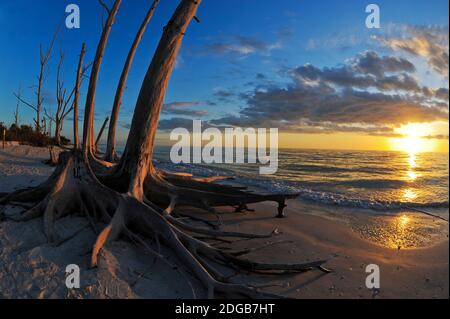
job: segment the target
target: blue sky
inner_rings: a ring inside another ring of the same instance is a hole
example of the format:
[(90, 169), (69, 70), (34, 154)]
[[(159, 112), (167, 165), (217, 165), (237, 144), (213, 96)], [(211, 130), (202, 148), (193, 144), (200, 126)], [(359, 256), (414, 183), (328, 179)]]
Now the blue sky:
[[(349, 1), (263, 0), (204, 0), (198, 13), (201, 23), (192, 23), (188, 30), (166, 97), (167, 109), (162, 116), (163, 120), (199, 117), (205, 120), (243, 119), (258, 108), (256, 96), (259, 91), (265, 94), (278, 90), (291, 90), (294, 85), (293, 70), (308, 63), (321, 71), (321, 81), (331, 82), (325, 71), (347, 64), (369, 50), (375, 52), (381, 57), (387, 55), (406, 59), (415, 65), (414, 75), (419, 85), (436, 91), (441, 88), (448, 91), (448, 74), (436, 73), (429, 56), (413, 53), (389, 40), (403, 37), (402, 30), (409, 30), (411, 39), (418, 34), (417, 27), (430, 28), (448, 28), (448, 0), (397, 0), (373, 1), (380, 6), (382, 29), (370, 30), (365, 27), (365, 7), (372, 2), (359, 0)], [(86, 61), (91, 61), (100, 35), (103, 10), (96, 1), (88, 0), (69, 1), (55, 0), (0, 0), (0, 36), (2, 43), (0, 54), (0, 121), (11, 122), (16, 101), (12, 93), (22, 84), (24, 99), (34, 101), (33, 85), (39, 72), (39, 45), (48, 46), (56, 27), (63, 17), (66, 5), (76, 3), (81, 9), (81, 28), (77, 30), (64, 29), (57, 42), (44, 86), (46, 109), (54, 108), (55, 75), (58, 52), (61, 46), (65, 53), (63, 72), (66, 85), (71, 88), (75, 77), (75, 70), (81, 43), (86, 41), (88, 49)], [(137, 0), (124, 0), (113, 28), (100, 74), (96, 103), (97, 127), (109, 113), (122, 67), (132, 41), (151, 1)], [(124, 99), (121, 126), (129, 123), (142, 80), (164, 26), (178, 2), (173, 0), (162, 0), (158, 8), (138, 51), (129, 79)], [(32, 123), (33, 113), (23, 105), (21, 115), (21, 123)], [(312, 126), (324, 125), (326, 118), (314, 119)], [(386, 126), (401, 125), (401, 119), (391, 119)], [(380, 93), (380, 88), (364, 87), (365, 92)], [(64, 134), (71, 138), (70, 123), (65, 126)], [(120, 127), (120, 140), (125, 138), (127, 129)], [(305, 101), (298, 101), (298, 108), (303, 107)], [(305, 74), (299, 71), (297, 75), (305, 79)], [(429, 122), (434, 118), (423, 117)]]

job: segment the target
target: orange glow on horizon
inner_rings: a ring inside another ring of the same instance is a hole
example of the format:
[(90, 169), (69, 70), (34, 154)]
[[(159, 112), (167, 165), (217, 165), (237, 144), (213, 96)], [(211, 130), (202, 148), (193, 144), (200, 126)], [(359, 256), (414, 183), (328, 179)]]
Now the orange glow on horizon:
[[(353, 150), (396, 151), (405, 152), (409, 154), (416, 154), (422, 152), (449, 152), (449, 143), (448, 139), (436, 139), (428, 138), (429, 135), (443, 134), (448, 135), (444, 131), (448, 132), (448, 122), (439, 122), (428, 124), (411, 124), (403, 126), (395, 131), (402, 136), (394, 138), (390, 137), (365, 135), (360, 133), (346, 133), (316, 134), (294, 133), (279, 132), (279, 149), (320, 149)], [(159, 132), (157, 142), (160, 145), (174, 145), (169, 139), (169, 133), (165, 132)], [(409, 177), (414, 180), (414, 175)]]

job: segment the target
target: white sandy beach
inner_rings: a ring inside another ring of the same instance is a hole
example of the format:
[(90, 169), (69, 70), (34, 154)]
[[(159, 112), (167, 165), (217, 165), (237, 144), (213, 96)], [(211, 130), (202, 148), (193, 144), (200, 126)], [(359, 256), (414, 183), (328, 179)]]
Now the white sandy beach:
[[(327, 259), (326, 267), (334, 271), (330, 274), (313, 271), (304, 274), (276, 276), (248, 274), (244, 273), (234, 278), (237, 282), (279, 284), (266, 290), (294, 298), (449, 298), (449, 260), (448, 223), (436, 221), (427, 216), (426, 224), (435, 225), (428, 240), (419, 240), (425, 236), (415, 236), (414, 230), (405, 235), (410, 242), (418, 242), (419, 248), (399, 248), (389, 244), (389, 238), (403, 235), (391, 233), (399, 230), (385, 226), (394, 225), (397, 217), (377, 217), (381, 226), (364, 231), (365, 217), (349, 213), (347, 218), (339, 218), (340, 212), (349, 211), (343, 208), (325, 207), (316, 204), (295, 200), (288, 202), (287, 219), (274, 219), (276, 208), (270, 204), (251, 205), (257, 212), (233, 214), (231, 208), (223, 208), (218, 211), (230, 213), (221, 215), (224, 229), (243, 232), (268, 233), (277, 228), (280, 234), (270, 239), (235, 241), (232, 248), (246, 248), (281, 240), (289, 242), (252, 253), (248, 257), (255, 260), (273, 263), (280, 262), (305, 262)], [(87, 221), (79, 217), (61, 219), (57, 224), (58, 232), (63, 238), (78, 234), (57, 247), (48, 244), (42, 229), (42, 220), (38, 219), (26, 223), (0, 222), (0, 298), (193, 298), (193, 289), (196, 297), (205, 297), (205, 291), (195, 279), (182, 271), (182, 267), (172, 255), (168, 259), (171, 266), (146, 254), (143, 249), (125, 241), (114, 242), (102, 251), (98, 269), (89, 269), (90, 251), (96, 236), (87, 225)], [(9, 146), (0, 150), (0, 193), (39, 184), (52, 172), (52, 168), (41, 163), (48, 158), (48, 149), (25, 146)], [(365, 267), (369, 264), (378, 264), (381, 272), (381, 289), (375, 293), (365, 287)], [(81, 289), (68, 290), (65, 285), (65, 267), (70, 264), (78, 264), (81, 269)], [(206, 213), (186, 209), (188, 213), (200, 215), (204, 218), (216, 219)], [(6, 214), (13, 214), (22, 211), (21, 207), (7, 207)], [(420, 223), (424, 216), (406, 215), (414, 222)], [(171, 254), (163, 249), (162, 254), (166, 256)]]

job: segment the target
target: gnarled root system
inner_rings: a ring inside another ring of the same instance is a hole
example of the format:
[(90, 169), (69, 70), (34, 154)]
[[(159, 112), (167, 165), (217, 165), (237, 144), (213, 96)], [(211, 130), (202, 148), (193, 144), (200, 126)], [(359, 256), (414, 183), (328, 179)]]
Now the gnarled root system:
[[(24, 221), (42, 216), (44, 230), (49, 242), (54, 243), (61, 240), (55, 230), (55, 220), (71, 214), (81, 214), (87, 218), (94, 231), (99, 234), (92, 251), (91, 264), (96, 267), (99, 253), (104, 245), (123, 236), (135, 242), (141, 243), (147, 250), (163, 258), (158, 252), (145, 243), (149, 240), (168, 246), (189, 272), (203, 284), (210, 298), (220, 295), (225, 297), (276, 298), (280, 296), (260, 291), (257, 287), (233, 283), (220, 272), (217, 265), (221, 265), (251, 272), (284, 273), (288, 272), (297, 273), (321, 268), (325, 261), (302, 264), (272, 264), (255, 262), (241, 257), (259, 248), (233, 252), (216, 248), (204, 241), (200, 240), (200, 236), (217, 239), (229, 237), (244, 238), (264, 238), (272, 236), (272, 234), (257, 235), (228, 232), (199, 227), (186, 223), (170, 214), (170, 208), (162, 210), (148, 199), (140, 202), (130, 194), (120, 194), (99, 182), (81, 151), (61, 152), (56, 170), (46, 182), (35, 188), (14, 192), (2, 198), (0, 204), (5, 205), (12, 202), (35, 203), (32, 207), (19, 216), (11, 218), (17, 221)], [(95, 227), (99, 222), (106, 223), (107, 227), (100, 231)], [(237, 205), (242, 204), (243, 198), (233, 194)], [(217, 198), (216, 204), (226, 204)], [(210, 201), (212, 196), (205, 195)]]

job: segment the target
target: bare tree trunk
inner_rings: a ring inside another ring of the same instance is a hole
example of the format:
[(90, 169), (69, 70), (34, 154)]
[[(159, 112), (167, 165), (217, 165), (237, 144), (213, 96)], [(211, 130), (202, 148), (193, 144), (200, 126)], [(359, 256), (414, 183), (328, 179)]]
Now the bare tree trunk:
[(45, 116), (42, 120), (42, 126), (43, 134), (46, 135), (47, 133), (47, 125)]
[(51, 118), (49, 118), (49, 124), (48, 135), (51, 139), (52, 135), (52, 131), (53, 119)]
[(98, 45), (94, 61), (91, 72), (90, 81), (86, 100), (83, 135), (83, 151), (85, 155), (92, 154), (95, 152), (94, 137), (94, 117), (95, 103), (96, 87), (103, 56), (107, 43), (112, 26), (113, 25), (122, 0), (116, 0), (111, 10), (108, 10), (109, 16), (103, 29), (100, 41)]
[(59, 146), (61, 146), (61, 125), (60, 121), (56, 120), (55, 123), (55, 143)]
[(60, 136), (61, 130), (61, 119), (63, 115), (64, 109), (63, 111), (64, 106), (66, 91), (63, 86), (63, 82), (61, 80), (61, 69), (63, 62), (64, 56), (61, 50), (60, 54), (60, 58), (57, 69), (56, 88), (56, 95), (57, 107), (56, 114), (54, 119), (55, 123), (55, 141), (58, 146), (62, 145), (61, 144), (61, 140)]
[(20, 85), (18, 92), (18, 96), (17, 100), (16, 109), (14, 115), (14, 122), (17, 129), (19, 126), (19, 111), (21, 95), (21, 92), (22, 90)]
[(50, 58), (53, 47), (59, 32), (61, 28), (61, 24), (57, 29), (51, 42), (50, 46), (44, 54), (41, 47), (40, 49), (40, 72), (38, 78), (37, 100), (36, 109), (36, 120), (35, 118), (36, 126), (36, 131), (39, 132), (41, 131), (40, 121), (41, 117), (41, 112), (43, 100), (42, 95), (42, 89), (44, 78), (44, 74), (45, 68)]
[(109, 119), (107, 116), (99, 132), (96, 140), (95, 145), (96, 150), (97, 150), (98, 144), (102, 136), (107, 124), (109, 120)]
[(111, 113), (111, 117), (108, 134), (107, 146), (105, 156), (105, 160), (112, 162), (117, 158), (116, 149), (116, 131), (123, 95), (125, 88), (129, 72), (133, 62), (135, 55), (137, 49), (141, 40), (158, 4), (159, 4), (159, 0), (155, 0), (149, 10), (145, 18), (140, 27), (128, 54), (119, 82), (116, 92), (113, 108)]
[(78, 149), (80, 148), (79, 141), (78, 120), (79, 114), (79, 102), (81, 82), (81, 78), (83, 73), (83, 65), (84, 57), (86, 50), (86, 45), (87, 44), (83, 43), (80, 55), (77, 72), (77, 76), (76, 80), (74, 101), (73, 112), (73, 127), (74, 149)]
[(142, 85), (135, 109), (131, 127), (124, 154), (121, 160), (119, 167), (124, 174), (128, 175), (130, 179), (128, 191), (138, 199), (142, 200), (143, 196), (143, 186), (146, 175), (154, 173), (154, 169), (152, 163), (154, 142), (157, 130), (160, 114), (169, 80), (173, 70), (177, 55), (180, 49), (185, 32), (189, 24), (194, 17), (201, 1), (183, 0), (177, 8), (172, 18), (164, 29), (164, 32)]
[(36, 127), (36, 131), (39, 132), (41, 131), (40, 121), (41, 107), (41, 103), (43, 102), (41, 96), (41, 91), (43, 79), (43, 74), (45, 65), (44, 65), (41, 63), (40, 73), (38, 79), (39, 79), (38, 86), (37, 96), (36, 113), (36, 117), (35, 121)]

